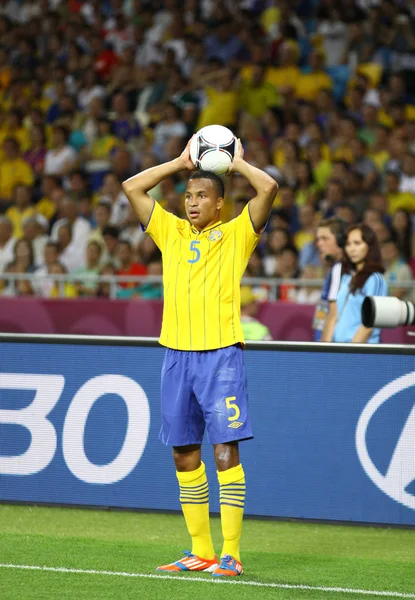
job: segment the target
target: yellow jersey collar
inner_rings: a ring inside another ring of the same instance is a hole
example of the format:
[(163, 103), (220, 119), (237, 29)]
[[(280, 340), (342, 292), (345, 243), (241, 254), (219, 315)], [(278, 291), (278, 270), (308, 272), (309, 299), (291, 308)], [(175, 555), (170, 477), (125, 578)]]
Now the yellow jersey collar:
[(199, 232), (197, 229), (192, 226), (191, 227), (192, 232), (196, 234), (201, 234), (209, 231), (221, 225), (223, 221), (219, 221), (214, 224), (208, 227)]

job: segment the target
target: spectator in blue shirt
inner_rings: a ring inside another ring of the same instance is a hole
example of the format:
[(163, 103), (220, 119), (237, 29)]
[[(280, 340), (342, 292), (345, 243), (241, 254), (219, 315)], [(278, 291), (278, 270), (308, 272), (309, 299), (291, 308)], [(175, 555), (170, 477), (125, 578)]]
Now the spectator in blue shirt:
[(132, 116), (129, 111), (127, 98), (125, 94), (118, 93), (113, 97), (112, 106), (114, 113), (114, 117), (112, 122), (114, 135), (119, 138), (128, 143), (134, 138), (138, 138), (142, 132), (139, 124)]
[(387, 296), (387, 286), (383, 276), (384, 269), (382, 263), (380, 249), (375, 232), (368, 226), (364, 224), (350, 226), (347, 231), (342, 276), (336, 302), (337, 314), (333, 337), (333, 342), (351, 343), (380, 343), (380, 328), (368, 328), (363, 325), (361, 316), (363, 300), (367, 296)]

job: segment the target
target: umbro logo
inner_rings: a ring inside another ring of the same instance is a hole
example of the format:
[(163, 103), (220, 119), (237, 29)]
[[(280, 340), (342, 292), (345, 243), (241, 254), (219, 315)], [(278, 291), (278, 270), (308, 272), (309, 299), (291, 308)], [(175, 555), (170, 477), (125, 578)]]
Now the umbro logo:
[(233, 422), (229, 425), (227, 426), (230, 428), (236, 428), (234, 429), (238, 428), (243, 425), (243, 422), (235, 421)]

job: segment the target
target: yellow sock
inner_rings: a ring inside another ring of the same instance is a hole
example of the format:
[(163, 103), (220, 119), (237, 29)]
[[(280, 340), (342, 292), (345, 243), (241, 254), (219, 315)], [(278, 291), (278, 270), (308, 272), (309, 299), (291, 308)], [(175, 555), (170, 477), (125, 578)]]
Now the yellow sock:
[(224, 540), (223, 549), (221, 556), (230, 555), (240, 561), (240, 544), (246, 488), (244, 471), (241, 464), (222, 472), (217, 472), (220, 488), (220, 506), (222, 531)]
[(209, 507), (209, 498), (208, 483), (206, 475), (204, 462), (202, 462), (199, 468), (194, 471), (188, 472), (176, 472), (180, 487), (180, 500), (188, 531), (192, 538), (192, 553), (206, 559), (211, 559), (215, 556), (210, 530)]

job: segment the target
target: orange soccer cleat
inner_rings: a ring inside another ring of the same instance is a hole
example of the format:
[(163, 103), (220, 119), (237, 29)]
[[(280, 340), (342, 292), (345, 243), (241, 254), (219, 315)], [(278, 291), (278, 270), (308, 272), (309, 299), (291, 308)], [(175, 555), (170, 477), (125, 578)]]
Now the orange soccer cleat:
[(157, 567), (157, 571), (174, 572), (190, 571), (213, 572), (219, 565), (216, 556), (212, 559), (205, 559), (193, 554), (189, 551), (184, 551), (185, 558), (169, 564)]
[(212, 572), (212, 576), (216, 577), (237, 576), (242, 575), (243, 571), (241, 562), (229, 555), (226, 555), (221, 558), (220, 565)]

